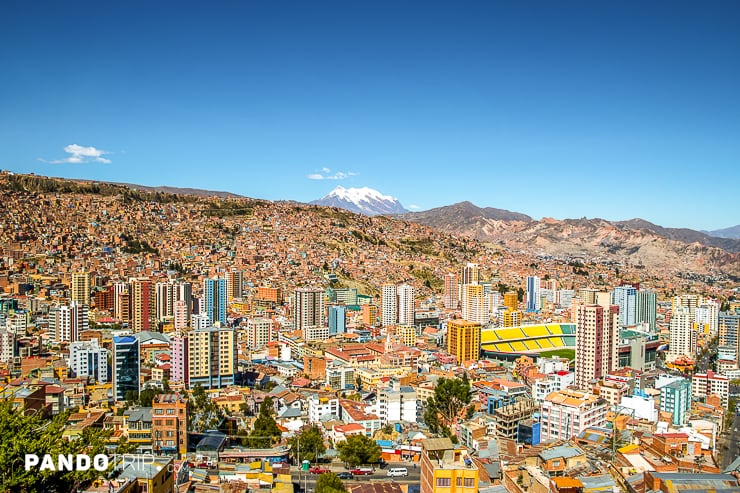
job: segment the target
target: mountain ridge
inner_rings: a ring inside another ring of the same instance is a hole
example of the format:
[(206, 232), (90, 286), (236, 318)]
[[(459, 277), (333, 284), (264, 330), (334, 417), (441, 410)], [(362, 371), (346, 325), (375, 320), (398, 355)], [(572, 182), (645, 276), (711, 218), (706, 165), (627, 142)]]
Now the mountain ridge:
[(368, 187), (356, 188), (345, 188), (341, 186), (337, 186), (326, 195), (319, 199), (308, 203), (312, 205), (320, 205), (341, 208), (353, 212), (369, 216), (380, 215), (390, 215), (408, 212), (396, 198), (385, 195), (374, 189)]

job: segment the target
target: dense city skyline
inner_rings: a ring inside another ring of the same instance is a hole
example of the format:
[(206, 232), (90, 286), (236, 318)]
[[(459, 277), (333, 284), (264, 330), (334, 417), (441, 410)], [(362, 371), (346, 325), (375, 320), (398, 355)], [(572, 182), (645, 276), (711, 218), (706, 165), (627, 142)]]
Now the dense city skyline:
[(740, 224), (734, 199), (740, 149), (738, 142), (740, 67), (736, 62), (738, 3), (674, 2), (602, 4), (587, 3), (510, 5), (471, 2), (462, 6), (442, 3), (367, 4), (321, 3), (246, 4), (230, 2), (217, 5), (128, 3), (124, 4), (4, 2), (0, 7), (1, 75), (0, 168), (41, 175), (228, 191), (251, 197), (308, 202), (327, 194), (334, 186), (371, 187), (398, 198), (408, 209), (423, 210), (463, 201), (522, 212), (536, 218), (601, 217), (612, 220), (640, 217), (663, 226), (713, 230)]

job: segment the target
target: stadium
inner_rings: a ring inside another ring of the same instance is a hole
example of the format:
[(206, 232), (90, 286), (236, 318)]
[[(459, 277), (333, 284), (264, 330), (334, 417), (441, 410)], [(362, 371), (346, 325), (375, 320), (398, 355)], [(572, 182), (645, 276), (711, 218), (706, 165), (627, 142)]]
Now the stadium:
[(576, 325), (571, 323), (558, 323), (554, 324), (527, 325), (514, 327), (496, 328), (482, 328), (481, 333), (481, 355), (490, 358), (511, 360), (522, 354), (537, 355), (544, 353), (549, 355), (561, 353), (564, 355), (573, 353), (575, 349), (575, 339)]

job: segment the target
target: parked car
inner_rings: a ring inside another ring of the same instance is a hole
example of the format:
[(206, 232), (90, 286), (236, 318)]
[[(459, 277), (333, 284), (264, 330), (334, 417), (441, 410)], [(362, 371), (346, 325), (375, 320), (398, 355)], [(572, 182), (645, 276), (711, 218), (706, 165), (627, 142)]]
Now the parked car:
[(321, 474), (330, 472), (330, 469), (319, 466), (314, 466), (309, 469), (309, 472), (313, 474)]
[(354, 475), (370, 475), (374, 473), (374, 469), (373, 468), (365, 467), (362, 467), (358, 468), (350, 469), (350, 471), (348, 471)]
[(335, 475), (340, 479), (345, 480), (351, 480), (355, 477), (354, 476), (351, 472), (344, 471), (346, 472), (340, 472)]

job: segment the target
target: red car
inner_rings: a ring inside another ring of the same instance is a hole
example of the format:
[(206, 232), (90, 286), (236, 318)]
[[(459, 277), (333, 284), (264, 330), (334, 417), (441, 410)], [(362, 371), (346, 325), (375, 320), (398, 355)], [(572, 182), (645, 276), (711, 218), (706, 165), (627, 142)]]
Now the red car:
[(314, 466), (309, 469), (309, 472), (313, 474), (321, 474), (330, 472), (330, 469), (321, 467), (319, 466)]
[(350, 469), (349, 473), (350, 472), (354, 475), (372, 475), (374, 471), (372, 468), (368, 468), (362, 467), (364, 468), (358, 468)]

